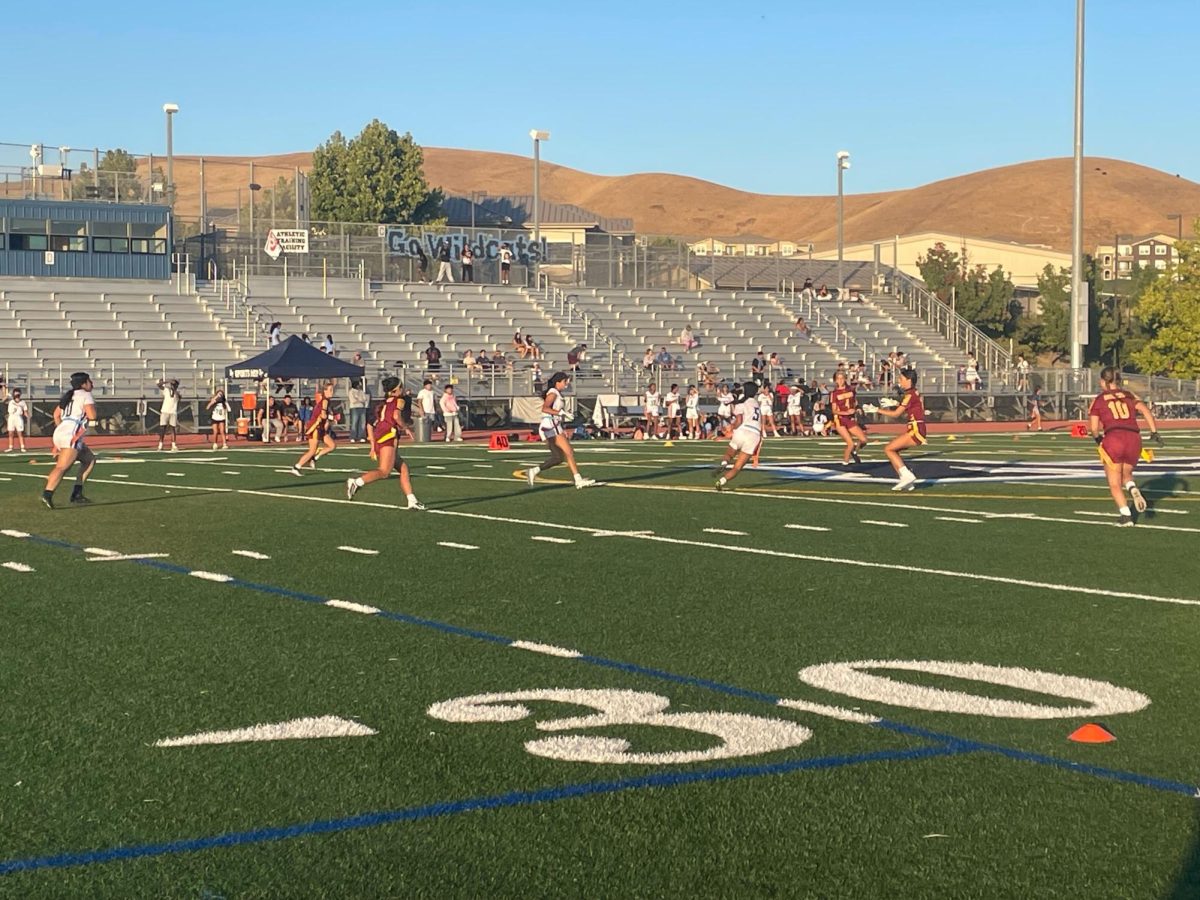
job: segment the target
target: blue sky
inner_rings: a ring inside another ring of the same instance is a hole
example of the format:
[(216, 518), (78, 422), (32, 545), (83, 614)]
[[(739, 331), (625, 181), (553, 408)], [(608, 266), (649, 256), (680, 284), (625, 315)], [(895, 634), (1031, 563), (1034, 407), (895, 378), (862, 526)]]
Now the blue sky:
[[(829, 194), (835, 190), (834, 153), (843, 147), (854, 154), (845, 189), (850, 193), (905, 188), (980, 169), (1072, 153), (1074, 0), (946, 0), (731, 2), (428, 3), (226, 2), (121, 9), (65, 0), (38, 14), (9, 15), (5, 23), (6, 90), (0, 104), (0, 141), (164, 152), (163, 102), (176, 102), (175, 151), (182, 154), (233, 155), (310, 150), (336, 129), (352, 135), (375, 116), (426, 145), (530, 154), (529, 128), (551, 130), (542, 159), (594, 173), (674, 172), (762, 193)], [(1092, 0), (1088, 8), (1086, 153), (1126, 159), (1200, 181), (1200, 123), (1189, 94), (1200, 31), (1193, 0), (1145, 0), (1138, 4)]]

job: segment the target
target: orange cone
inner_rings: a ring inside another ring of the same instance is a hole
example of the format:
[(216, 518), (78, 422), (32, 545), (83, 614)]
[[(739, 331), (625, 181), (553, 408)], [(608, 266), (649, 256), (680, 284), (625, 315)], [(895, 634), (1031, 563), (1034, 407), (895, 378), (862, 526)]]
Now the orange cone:
[(1116, 737), (1105, 726), (1095, 723), (1087, 723), (1077, 729), (1068, 736), (1069, 740), (1082, 743), (1105, 743), (1115, 741)]

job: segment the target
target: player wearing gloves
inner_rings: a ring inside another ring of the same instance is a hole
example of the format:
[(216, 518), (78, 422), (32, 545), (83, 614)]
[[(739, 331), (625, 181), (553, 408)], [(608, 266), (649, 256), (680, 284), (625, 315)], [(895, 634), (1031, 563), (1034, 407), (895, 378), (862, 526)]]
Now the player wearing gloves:
[[(534, 486), (537, 476), (546, 470), (565, 461), (573, 474), (576, 489), (580, 489), (595, 485), (596, 481), (582, 476), (579, 471), (570, 442), (563, 429), (562, 422), (564, 403), (562, 392), (571, 380), (565, 372), (556, 372), (549, 378), (547, 390), (543, 396), (542, 418), (539, 428), (542, 439), (549, 445), (550, 454), (544, 462), (527, 470), (523, 473), (530, 486)], [(518, 477), (522, 474), (519, 470)]]
[(372, 445), (371, 458), (378, 461), (377, 469), (363, 473), (357, 477), (348, 479), (346, 483), (346, 497), (352, 500), (359, 489), (374, 481), (388, 478), (393, 471), (398, 473), (400, 486), (407, 497), (407, 509), (420, 510), (425, 509), (413, 492), (408, 467), (405, 460), (396, 453), (400, 433), (405, 430), (401, 418), (403, 390), (399, 378), (389, 377), (382, 380), (382, 386), (386, 394), (386, 399), (380, 410), (377, 420), (372, 424), (370, 432)]
[(862, 462), (857, 452), (868, 444), (868, 438), (858, 423), (856, 415), (859, 410), (855, 388), (849, 385), (846, 373), (839, 370), (835, 375), (835, 388), (830, 393), (830, 402), (832, 406), (834, 428), (846, 444), (843, 456), (843, 465), (849, 465), (851, 458), (857, 465)]
[(894, 439), (885, 447), (885, 453), (900, 478), (892, 491), (913, 491), (917, 479), (913, 472), (906, 466), (900, 454), (904, 449), (927, 444), (927, 429), (922, 398), (916, 388), (917, 372), (911, 367), (905, 367), (898, 372), (898, 383), (903, 392), (903, 398), (898, 402), (886, 398), (880, 401), (879, 407), (865, 403), (862, 408), (866, 412), (879, 414), (889, 418), (908, 417), (907, 431)]
[(1147, 406), (1133, 393), (1121, 387), (1120, 372), (1113, 367), (1105, 367), (1100, 374), (1101, 391), (1094, 400), (1089, 411), (1090, 432), (1097, 444), (1111, 494), (1118, 509), (1118, 527), (1126, 527), (1134, 525), (1134, 518), (1124, 496), (1127, 491), (1137, 512), (1144, 512), (1147, 507), (1146, 501), (1133, 479), (1133, 472), (1143, 450), (1137, 416), (1141, 415), (1149, 427), (1151, 439), (1161, 446), (1163, 442), (1157, 431), (1156, 421)]
[[(741, 402), (734, 408), (733, 433), (720, 466), (723, 470), (729, 467), (716, 483), (716, 490), (723, 490), (745, 465), (748, 460), (756, 454), (762, 439), (762, 407), (757, 397), (759, 386), (753, 382), (746, 382)], [(736, 459), (729, 468), (730, 461), (736, 454)]]

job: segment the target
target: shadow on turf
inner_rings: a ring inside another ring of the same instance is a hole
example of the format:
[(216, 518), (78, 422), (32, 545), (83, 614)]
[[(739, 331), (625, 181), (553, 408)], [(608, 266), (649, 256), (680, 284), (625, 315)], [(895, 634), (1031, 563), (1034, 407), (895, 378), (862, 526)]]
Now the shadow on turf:
[(1173, 884), (1163, 896), (1165, 900), (1196, 900), (1200, 895), (1200, 836), (1193, 839), (1187, 854), (1180, 867)]

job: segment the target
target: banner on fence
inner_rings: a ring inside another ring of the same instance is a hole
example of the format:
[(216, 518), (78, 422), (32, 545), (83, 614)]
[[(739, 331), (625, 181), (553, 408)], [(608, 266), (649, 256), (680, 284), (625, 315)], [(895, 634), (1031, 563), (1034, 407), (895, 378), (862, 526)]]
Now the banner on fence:
[(273, 229), (268, 231), (264, 247), (264, 251), (272, 260), (276, 260), (282, 254), (307, 254), (309, 250), (309, 233), (307, 229)]

